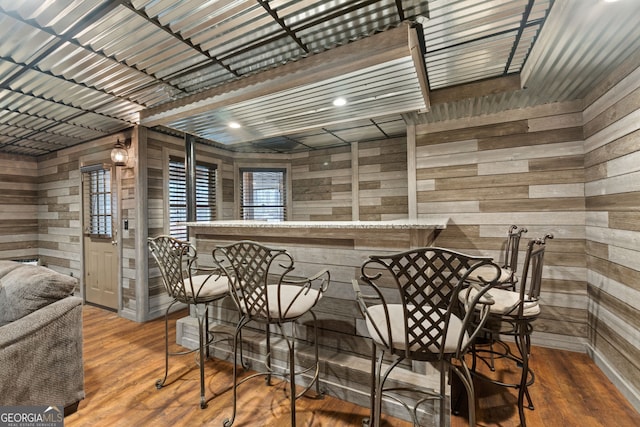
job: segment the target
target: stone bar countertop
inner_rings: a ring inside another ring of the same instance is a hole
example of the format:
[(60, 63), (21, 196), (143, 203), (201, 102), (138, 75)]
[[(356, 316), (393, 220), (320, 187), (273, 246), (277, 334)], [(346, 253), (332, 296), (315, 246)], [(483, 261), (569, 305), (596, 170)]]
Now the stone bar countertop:
[(189, 227), (216, 228), (236, 227), (259, 228), (329, 228), (362, 229), (445, 229), (449, 220), (446, 216), (440, 219), (420, 220), (405, 219), (385, 221), (265, 221), (243, 220), (200, 221), (183, 223)]

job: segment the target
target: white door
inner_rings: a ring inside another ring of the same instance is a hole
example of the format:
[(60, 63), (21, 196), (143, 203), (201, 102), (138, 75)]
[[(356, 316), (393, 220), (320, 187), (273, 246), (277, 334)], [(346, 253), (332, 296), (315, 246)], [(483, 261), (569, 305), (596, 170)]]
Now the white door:
[(84, 277), (85, 291), (85, 298), (87, 302), (118, 310), (118, 254), (114, 223), (115, 200), (111, 176), (113, 172), (109, 169), (104, 169), (99, 165), (93, 168), (89, 167), (83, 168), (82, 176), (83, 192)]

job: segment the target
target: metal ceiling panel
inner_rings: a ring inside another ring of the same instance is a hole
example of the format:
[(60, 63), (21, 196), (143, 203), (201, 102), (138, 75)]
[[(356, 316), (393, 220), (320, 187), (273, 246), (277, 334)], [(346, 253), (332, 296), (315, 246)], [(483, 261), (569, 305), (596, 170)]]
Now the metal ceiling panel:
[(5, 15), (0, 15), (0, 28), (4, 29), (3, 34), (5, 31), (7, 36), (3, 35), (0, 45), (0, 57), (18, 64), (27, 64), (38, 54), (40, 50), (45, 48), (55, 41), (55, 36), (39, 31), (35, 31), (30, 27), (26, 26), (12, 17)]
[(640, 27), (637, 22), (637, 18), (640, 14), (640, 1), (621, 1), (613, 3), (591, 0), (579, 2), (574, 0), (569, 2), (556, 2), (553, 14), (541, 32), (542, 42), (533, 52), (523, 73), (523, 83), (531, 90), (552, 102), (584, 98), (591, 88), (632, 54), (640, 50)]
[(294, 30), (305, 42), (311, 52), (320, 52), (332, 47), (365, 37), (374, 33), (396, 25), (400, 22), (397, 8), (394, 1), (387, 0), (378, 2), (362, 2), (362, 7), (355, 8), (353, 1), (333, 1), (321, 3), (315, 2), (314, 6), (302, 11), (294, 11), (290, 15), (287, 8), (283, 8), (283, 14)]
[(351, 142), (360, 141), (367, 141), (379, 139), (382, 139), (386, 136), (376, 127), (371, 125), (369, 122), (366, 126), (356, 127), (351, 127), (337, 130), (333, 131), (336, 136), (345, 141)]
[(30, 130), (25, 128), (17, 127), (10, 123), (11, 115), (3, 114), (2, 120), (8, 124), (2, 124), (2, 133), (3, 137), (10, 138), (18, 138), (24, 137), (30, 134)]
[(302, 144), (308, 147), (322, 147), (340, 145), (346, 145), (346, 142), (341, 140), (331, 133), (324, 130), (316, 131), (310, 133), (292, 136)]
[(375, 120), (375, 126), (379, 128), (384, 134), (390, 137), (393, 137), (402, 135), (406, 135), (406, 128), (407, 124), (404, 119), (400, 116), (393, 116), (391, 117), (386, 117), (380, 118)]
[[(415, 65), (368, 67), (337, 79), (323, 79), (316, 85), (307, 84), (284, 93), (262, 93), (257, 97), (160, 124), (176, 127), (171, 133), (193, 132), (208, 144), (246, 151), (299, 151), (346, 143), (329, 132), (340, 128), (347, 139), (377, 134), (400, 135), (405, 127), (403, 117), (415, 123), (455, 119), (552, 102), (579, 100), (627, 58), (640, 50), (640, 1), (632, 0), (605, 3), (600, 0), (205, 0), (64, 0), (28, 1), (0, 0), (0, 151), (36, 156), (130, 127), (150, 108), (157, 108), (204, 93), (213, 88), (225, 88), (251, 76), (337, 49), (382, 32), (393, 31), (404, 21), (421, 24), (424, 41), (424, 58), (431, 91), (519, 73), (525, 89), (490, 95), (479, 93), (471, 98), (427, 106), (416, 100)], [(349, 95), (352, 103), (340, 113), (326, 104), (340, 93)], [(225, 124), (231, 118), (248, 123), (242, 133), (231, 134)], [(355, 132), (362, 122), (362, 133)]]
[[(337, 123), (388, 114), (424, 109), (425, 106), (411, 58), (400, 59), (331, 79), (327, 79), (317, 83), (278, 92), (231, 105), (227, 107), (205, 112), (167, 123), (166, 126), (226, 144), (230, 144), (291, 133), (307, 128), (322, 127), (329, 123)], [(347, 98), (348, 104), (343, 107), (334, 107), (331, 101), (340, 96)], [(228, 124), (231, 120), (242, 124), (242, 129), (229, 130)]]
[(469, 1), (433, 2), (430, 12), (430, 19), (424, 28), (427, 52), (425, 56), (431, 88), (436, 89), (517, 72), (522, 68), (528, 51), (533, 42), (550, 3), (540, 1), (531, 5), (530, 14), (526, 14), (528, 0), (498, 1)]

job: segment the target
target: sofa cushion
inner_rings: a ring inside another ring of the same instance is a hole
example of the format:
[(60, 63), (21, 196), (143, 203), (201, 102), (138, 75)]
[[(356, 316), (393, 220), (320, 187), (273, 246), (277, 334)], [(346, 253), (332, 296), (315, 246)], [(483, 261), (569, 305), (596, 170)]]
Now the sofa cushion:
[(9, 271), (5, 275), (0, 277), (0, 326), (21, 318), (51, 303), (71, 295), (77, 283), (76, 279), (44, 267), (28, 265), (21, 265)]
[(22, 266), (22, 264), (18, 262), (5, 260), (0, 260), (0, 279), (9, 272), (21, 266)]

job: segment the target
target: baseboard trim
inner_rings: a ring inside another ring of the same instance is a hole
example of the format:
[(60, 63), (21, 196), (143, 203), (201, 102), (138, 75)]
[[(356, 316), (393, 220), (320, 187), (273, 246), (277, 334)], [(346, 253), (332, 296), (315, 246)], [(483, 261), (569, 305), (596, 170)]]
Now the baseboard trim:
[(640, 391), (635, 388), (623, 377), (619, 373), (608, 360), (608, 359), (598, 352), (591, 345), (587, 345), (587, 353), (596, 364), (623, 395), (635, 409), (636, 411), (640, 412)]

